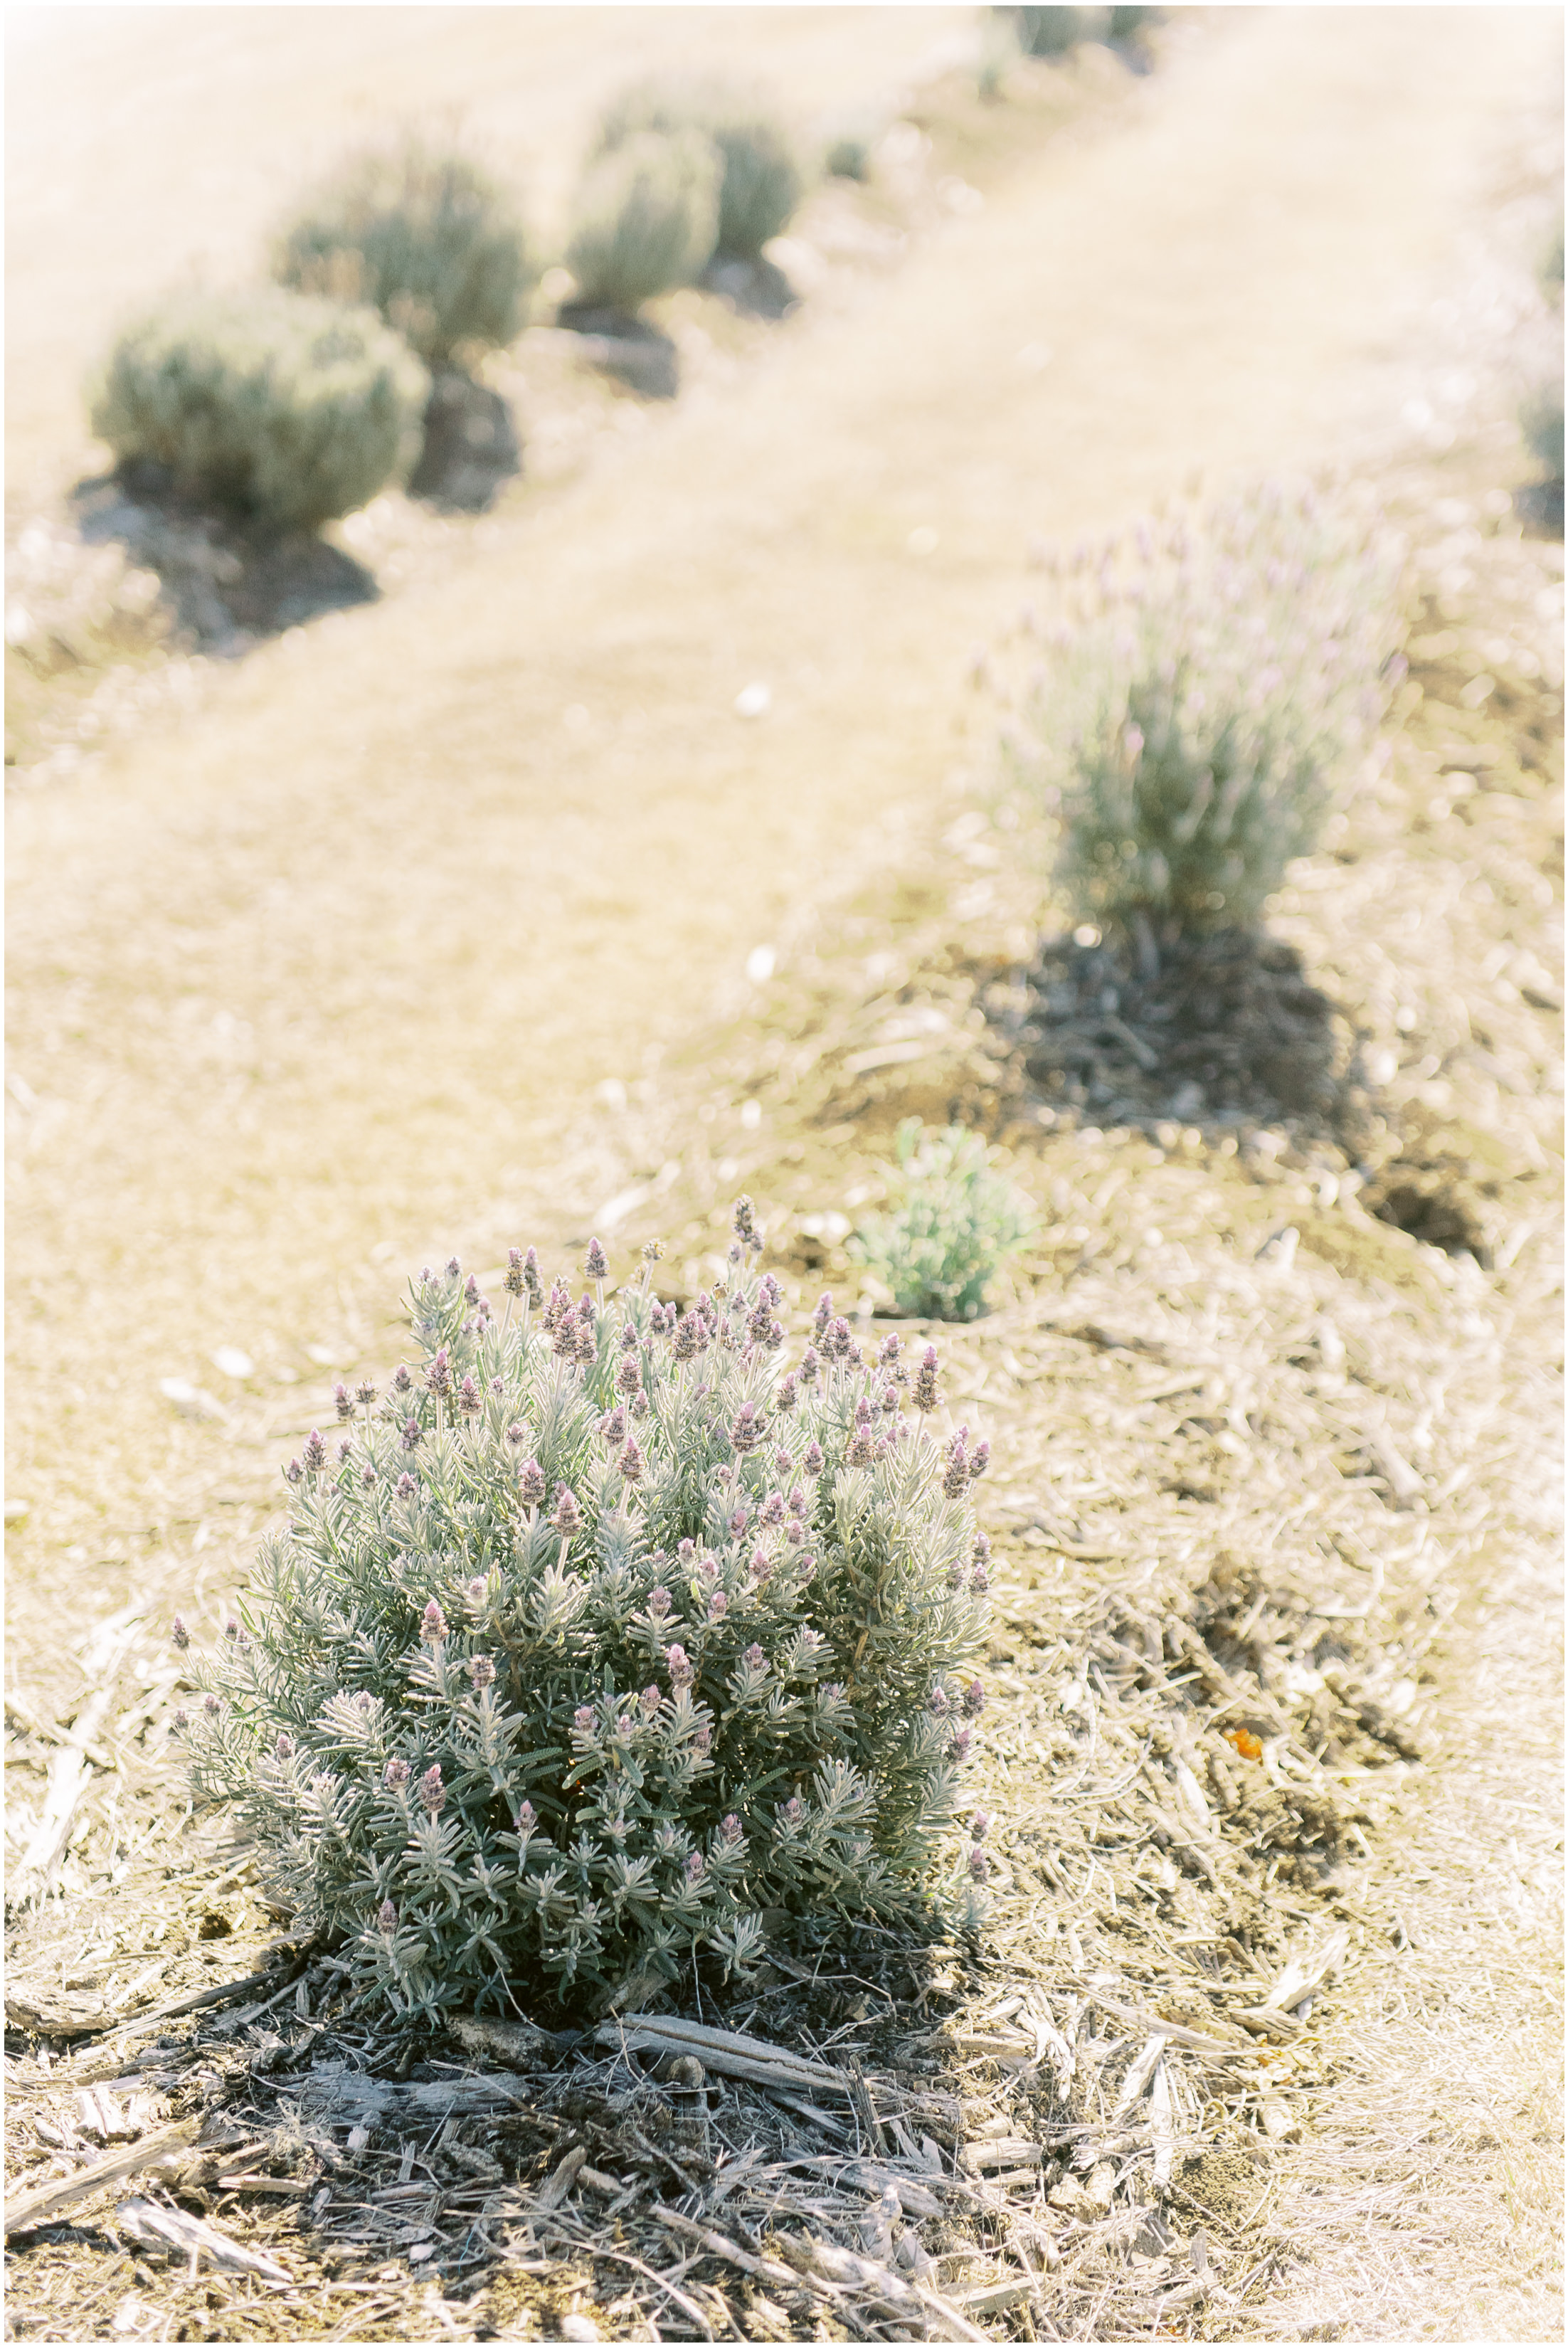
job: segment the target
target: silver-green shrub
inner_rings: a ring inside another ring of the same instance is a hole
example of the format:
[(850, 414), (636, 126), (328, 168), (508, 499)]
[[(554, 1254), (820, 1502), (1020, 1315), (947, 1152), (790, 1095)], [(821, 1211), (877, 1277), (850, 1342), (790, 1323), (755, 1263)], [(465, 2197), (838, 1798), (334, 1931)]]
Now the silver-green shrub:
[(917, 1118), (908, 1118), (898, 1127), (888, 1211), (866, 1220), (851, 1241), (851, 1252), (892, 1292), (899, 1313), (965, 1322), (983, 1313), (991, 1280), (1028, 1238), (1036, 1220), (1028, 1202), (993, 1166), (991, 1150), (980, 1134), (959, 1127), (927, 1132)]
[(1208, 512), (1137, 527), (1098, 551), (1081, 546), (1070, 562), (1050, 558), (1062, 599), (1009, 749), (1037, 805), (1058, 825), (1056, 876), (1079, 913), (1103, 924), (1192, 932), (1253, 924), (1292, 860), (1313, 850), (1354, 757), (1366, 746), (1383, 709), (1398, 638), (1396, 550), (1369, 524), (1304, 490), (1267, 484)]
[(762, 100), (744, 90), (716, 81), (660, 78), (639, 83), (624, 93), (603, 116), (598, 136), (598, 151), (613, 149), (638, 132), (695, 132), (710, 139), (719, 157), (720, 176), (716, 251), (722, 255), (755, 260), (767, 242), (783, 231), (804, 193), (805, 176), (794, 137)]
[(1099, 12), (1089, 8), (1068, 5), (1022, 5), (1004, 11), (1015, 18), (1019, 46), (1026, 55), (1037, 57), (1063, 56), (1090, 36)]
[(122, 462), (143, 459), (165, 467), (178, 493), (281, 530), (311, 528), (363, 506), (413, 460), (428, 386), (424, 369), (375, 314), (271, 287), (250, 294), (175, 295), (121, 333), (88, 393), (91, 427)]
[(565, 259), (583, 304), (633, 313), (645, 300), (693, 282), (714, 251), (717, 231), (719, 161), (712, 143), (698, 132), (635, 132), (590, 165), (579, 192)]
[(587, 1292), (542, 1288), (532, 1251), (513, 1253), (499, 1314), (454, 1261), (410, 1292), (420, 1368), (338, 1392), (336, 1436), (313, 1435), (289, 1468), (291, 1522), (262, 1549), (256, 1582), (200, 1677), (201, 1705), (178, 1718), (199, 1792), (237, 1808), (274, 1893), (338, 1947), (364, 1996), (408, 2016), (560, 1997), (596, 2007), (645, 1994), (701, 1955), (745, 1970), (782, 1911), (816, 1927), (839, 1916), (908, 1917), (934, 1896), (963, 1908), (987, 1870), (978, 1818), (942, 1890), (935, 1879), (982, 1690), (964, 1676), (985, 1625), (985, 1549), (968, 1497), (987, 1449), (926, 1431), (938, 1395), (935, 1353), (906, 1368), (895, 1337), (869, 1352), (823, 1297), (802, 1355), (785, 1372), (778, 1285), (751, 1267), (760, 1243), (743, 1200), (728, 1275), (681, 1313), (641, 1282), (606, 1305), (603, 1251), (589, 1249)]
[(511, 199), (470, 160), (428, 147), (413, 135), (395, 146), (361, 154), (322, 188), (276, 244), (273, 273), (284, 285), (373, 305), (432, 368), (510, 345), (522, 326), (536, 273), (521, 219)]

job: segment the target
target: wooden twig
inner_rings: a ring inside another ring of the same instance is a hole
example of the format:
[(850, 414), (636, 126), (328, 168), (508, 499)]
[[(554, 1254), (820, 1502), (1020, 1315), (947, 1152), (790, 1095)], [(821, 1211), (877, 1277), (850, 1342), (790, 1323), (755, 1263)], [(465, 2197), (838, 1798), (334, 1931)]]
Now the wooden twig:
[(167, 2249), (189, 2258), (191, 2277), (193, 2281), (203, 2259), (221, 2271), (251, 2274), (266, 2282), (288, 2284), (294, 2278), (274, 2260), (253, 2251), (184, 2211), (136, 2199), (120, 2206), (116, 2212), (116, 2224), (143, 2249)]
[(198, 2134), (198, 2122), (173, 2123), (145, 2137), (134, 2146), (95, 2161), (75, 2174), (16, 2194), (5, 2204), (5, 2232), (6, 2236), (51, 2221), (55, 2214), (101, 2188), (151, 2165), (186, 2151)]
[(634, 2051), (654, 2050), (676, 2055), (696, 2054), (709, 2070), (743, 2078), (764, 2086), (781, 2086), (807, 2093), (827, 2093), (853, 2100), (851, 2078), (829, 2065), (794, 2055), (764, 2041), (668, 2017), (634, 2013), (599, 2026), (596, 2042), (605, 2046), (623, 2045)]

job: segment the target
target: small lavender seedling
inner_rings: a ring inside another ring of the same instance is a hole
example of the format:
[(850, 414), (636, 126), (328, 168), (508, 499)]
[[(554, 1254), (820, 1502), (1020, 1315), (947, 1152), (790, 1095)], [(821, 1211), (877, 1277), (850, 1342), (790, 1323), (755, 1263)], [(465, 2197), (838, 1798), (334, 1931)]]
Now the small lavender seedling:
[[(866, 1220), (851, 1242), (851, 1251), (891, 1290), (900, 1313), (965, 1322), (984, 1311), (986, 1290), (995, 1275), (1026, 1241), (1035, 1223), (1032, 1210), (1021, 1194), (991, 1167), (991, 1152), (981, 1135), (954, 1127), (929, 1133), (913, 1117), (898, 1127), (888, 1211)], [(923, 1412), (935, 1404), (934, 1372), (923, 1366), (915, 1379), (914, 1402)]]
[(676, 1978), (699, 1956), (745, 1972), (783, 1919), (906, 1918), (932, 1902), (950, 1921), (975, 1915), (977, 1835), (955, 1841), (978, 1684), (965, 1681), (987, 1619), (971, 1498), (985, 1447), (936, 1427), (934, 1357), (905, 1371), (896, 1344), (868, 1355), (825, 1298), (810, 1376), (783, 1368), (778, 1284), (748, 1268), (761, 1240), (746, 1201), (736, 1217), (739, 1264), (682, 1314), (658, 1302), (645, 1274), (604, 1304), (557, 1282), (546, 1300), (531, 1256), (510, 1259), (516, 1317), (495, 1317), (456, 1262), (414, 1283), (410, 1318), (423, 1364), (346, 1419), (347, 1457), (335, 1460), (317, 1432), (289, 1468), (289, 1527), (263, 1545), (252, 1595), (199, 1676), (204, 1698), (179, 1722), (200, 1794), (234, 1806), (254, 1839), (273, 1895), (338, 1950), (364, 1999), (413, 2019), (555, 1994), (590, 2008)]
[(1397, 549), (1361, 520), (1329, 508), (1310, 489), (1291, 491), (1271, 482), (1214, 510), (1139, 525), (1125, 538), (1047, 560), (1057, 582), (1057, 616), (1041, 626), (1045, 643), (1009, 751), (1026, 789), (1057, 829), (1056, 877), (1080, 916), (1139, 938), (1253, 926), (1292, 859), (1309, 852), (1384, 707), (1389, 677), (1398, 673)]

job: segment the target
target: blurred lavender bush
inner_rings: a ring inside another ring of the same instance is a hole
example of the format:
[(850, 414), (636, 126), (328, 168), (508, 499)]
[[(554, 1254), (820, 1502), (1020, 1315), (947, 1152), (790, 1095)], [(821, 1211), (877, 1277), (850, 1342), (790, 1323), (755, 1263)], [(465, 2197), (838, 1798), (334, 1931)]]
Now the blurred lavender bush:
[(603, 1251), (589, 1249), (590, 1291), (543, 1290), (532, 1252), (513, 1252), (499, 1316), (455, 1262), (411, 1290), (420, 1370), (336, 1393), (340, 1427), (288, 1465), (293, 1519), (262, 1550), (256, 1587), (201, 1675), (201, 1704), (178, 1719), (199, 1793), (239, 1809), (277, 1893), (344, 1952), (361, 1993), (407, 2017), (557, 1994), (596, 2008), (647, 1995), (701, 1954), (743, 1972), (765, 1945), (764, 1910), (805, 1920), (910, 1915), (930, 1898), (966, 1911), (987, 1869), (979, 1818), (944, 1889), (934, 1880), (982, 1690), (963, 1677), (985, 1626), (985, 1552), (968, 1497), (987, 1449), (926, 1431), (938, 1395), (935, 1353), (906, 1369), (894, 1336), (869, 1355), (823, 1297), (802, 1357), (784, 1374), (777, 1284), (753, 1269), (761, 1243), (742, 1200), (729, 1275), (682, 1313), (641, 1282), (607, 1307)]
[(717, 81), (673, 77), (651, 79), (631, 87), (607, 111), (599, 129), (598, 151), (608, 152), (639, 133), (696, 133), (711, 142), (720, 163), (716, 247), (717, 255), (756, 261), (767, 241), (781, 233), (802, 199), (806, 178), (793, 135), (759, 98)]
[(634, 133), (591, 164), (578, 194), (565, 259), (583, 305), (632, 313), (650, 298), (693, 282), (713, 252), (717, 231), (719, 161), (711, 141), (691, 131), (665, 134), (650, 131)]
[(356, 156), (317, 192), (276, 245), (273, 273), (281, 283), (304, 292), (372, 305), (432, 369), (445, 367), (511, 344), (522, 326), (536, 272), (517, 209), (498, 186), (472, 160), (428, 146), (412, 133), (392, 146)]
[(967, 1322), (984, 1311), (986, 1289), (997, 1272), (1027, 1239), (1035, 1220), (1027, 1200), (992, 1167), (992, 1154), (982, 1135), (955, 1127), (927, 1133), (918, 1118), (908, 1118), (897, 1129), (890, 1210), (865, 1222), (851, 1242), (851, 1251), (892, 1292), (899, 1313)]
[(91, 428), (122, 463), (150, 462), (163, 469), (177, 493), (281, 530), (309, 529), (362, 507), (412, 461), (428, 386), (424, 369), (373, 313), (270, 287), (250, 294), (179, 294), (122, 332), (88, 393)]
[(1398, 550), (1369, 523), (1325, 504), (1310, 488), (1292, 492), (1272, 482), (1209, 511), (1138, 526), (1125, 539), (1045, 559), (1061, 601), (1008, 747), (1027, 791), (1059, 828), (1056, 873), (1080, 915), (1140, 938), (1253, 925), (1293, 858), (1310, 852), (1357, 755), (1368, 744), (1398, 668)]

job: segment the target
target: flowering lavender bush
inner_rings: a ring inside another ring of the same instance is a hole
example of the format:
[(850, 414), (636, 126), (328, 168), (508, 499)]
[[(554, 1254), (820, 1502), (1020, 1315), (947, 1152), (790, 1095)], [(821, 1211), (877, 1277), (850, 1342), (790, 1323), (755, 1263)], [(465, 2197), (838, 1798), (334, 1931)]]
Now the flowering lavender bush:
[[(288, 1468), (292, 1521), (262, 1549), (257, 1583), (200, 1675), (201, 1706), (179, 1720), (199, 1792), (238, 1807), (276, 1890), (344, 1952), (362, 1991), (409, 2016), (559, 1996), (600, 2006), (645, 1995), (702, 1952), (743, 1970), (765, 1943), (764, 1910), (800, 1919), (910, 1913), (933, 1893), (982, 1689), (964, 1677), (984, 1626), (986, 1542), (975, 1532), (968, 1489), (987, 1458), (963, 1430), (939, 1442), (925, 1423), (938, 1398), (935, 1353), (907, 1368), (895, 1336), (868, 1354), (823, 1297), (803, 1354), (786, 1374), (777, 1283), (753, 1268), (760, 1243), (743, 1200), (728, 1276), (682, 1313), (642, 1282), (607, 1307), (603, 1251), (589, 1251), (589, 1292), (543, 1288), (532, 1251), (513, 1254), (499, 1315), (455, 1262), (412, 1288), (420, 1368), (337, 1393), (337, 1435), (314, 1434)], [(969, 1900), (987, 1864), (977, 1838), (951, 1871), (951, 1896)]]
[(957, 1127), (926, 1134), (917, 1117), (902, 1121), (897, 1133), (890, 1212), (870, 1219), (855, 1236), (851, 1251), (891, 1289), (899, 1313), (959, 1321), (973, 1320), (983, 1309), (989, 1282), (1028, 1236), (1034, 1219), (1026, 1200), (991, 1167), (991, 1152), (981, 1135)]
[(1314, 848), (1341, 778), (1379, 718), (1397, 641), (1394, 550), (1363, 524), (1324, 505), (1311, 489), (1291, 493), (1271, 483), (1226, 506), (1158, 528), (1147, 522), (1101, 550), (1047, 561), (1062, 587), (1062, 602), (1026, 705), (1024, 732), (1012, 746), (1024, 777), (1061, 829), (1057, 873), (1081, 912), (1108, 924), (1190, 932), (1251, 925), (1292, 860)]

